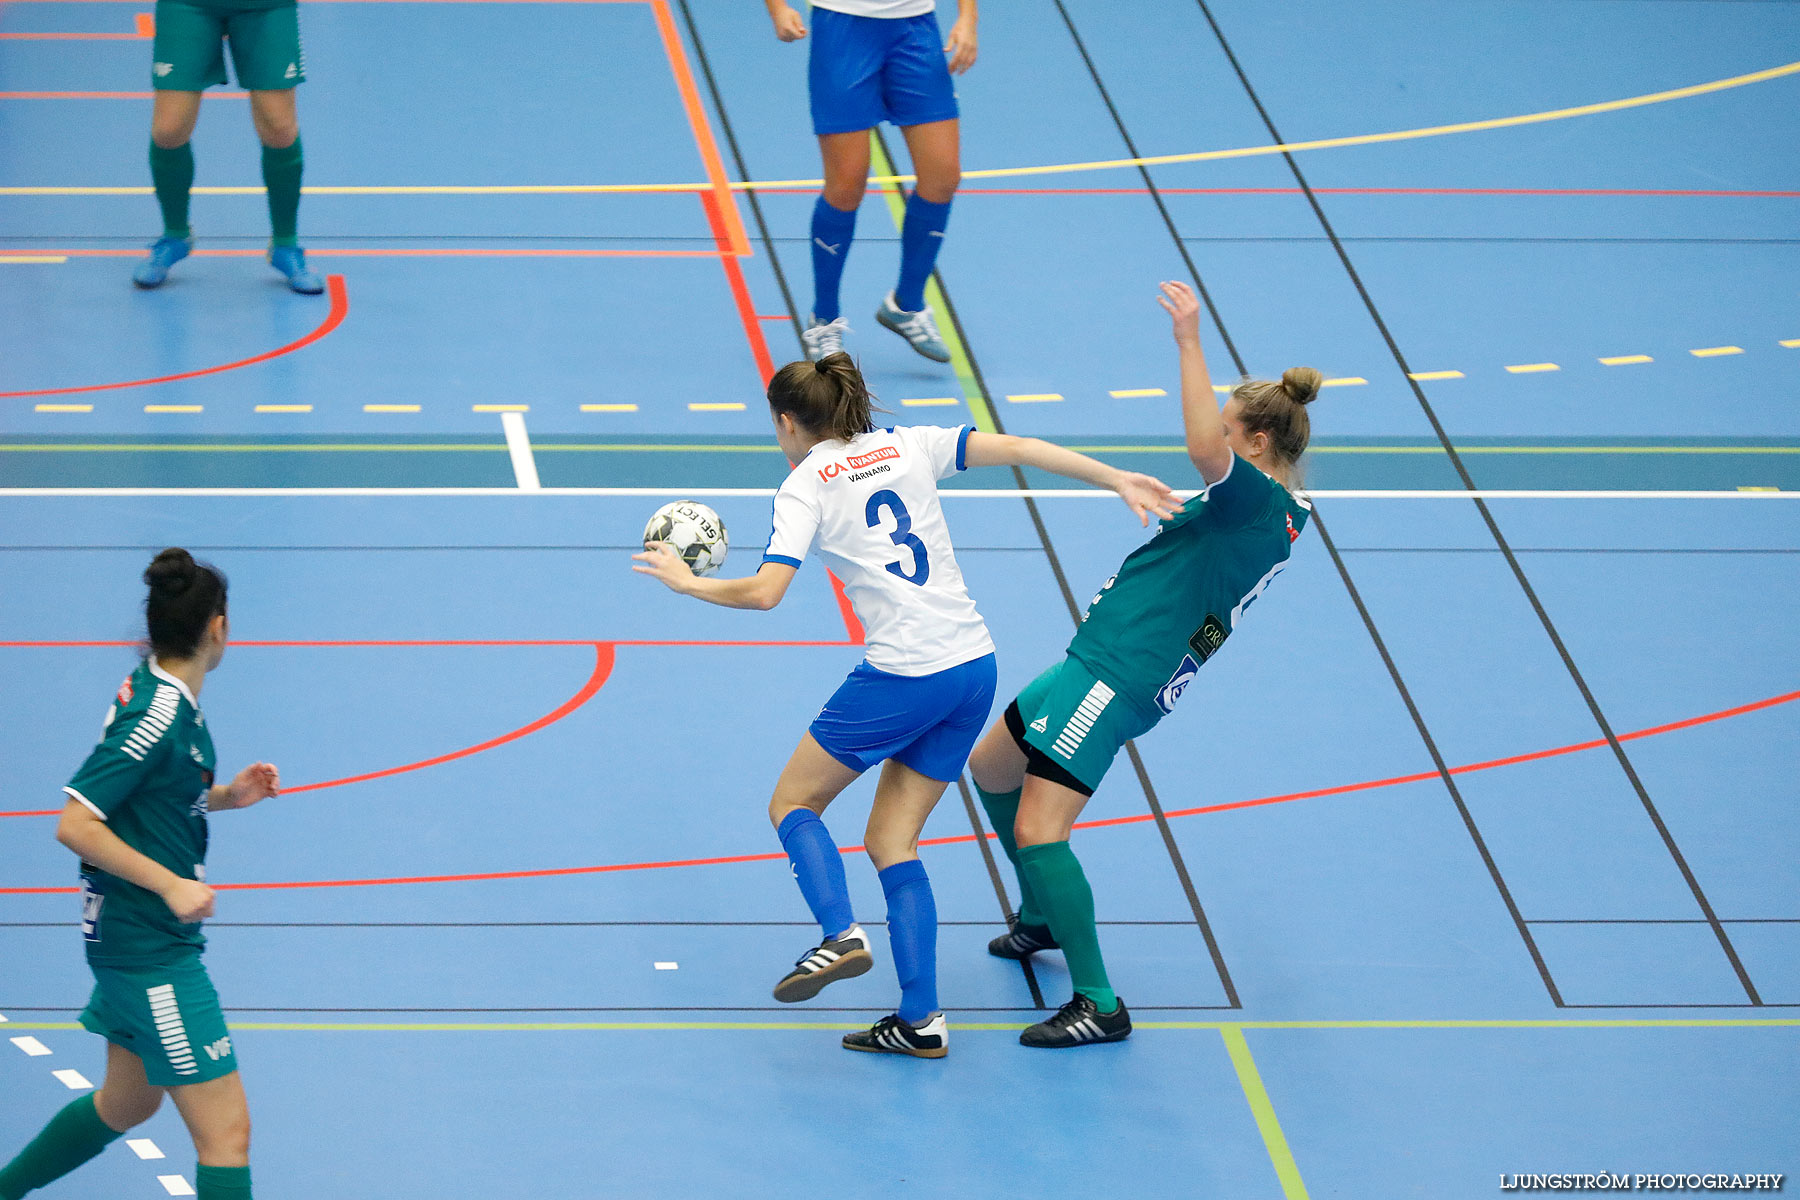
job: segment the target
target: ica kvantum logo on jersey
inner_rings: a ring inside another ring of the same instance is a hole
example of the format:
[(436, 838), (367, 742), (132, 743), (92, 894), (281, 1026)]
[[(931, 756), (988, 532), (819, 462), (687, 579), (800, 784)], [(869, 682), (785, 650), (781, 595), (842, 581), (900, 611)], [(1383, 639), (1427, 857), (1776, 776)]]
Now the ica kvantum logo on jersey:
[(897, 447), (883, 446), (865, 454), (850, 456), (845, 461), (831, 463), (820, 469), (819, 474), (822, 481), (829, 482), (846, 471), (859, 471), (883, 460), (900, 458), (901, 454)]

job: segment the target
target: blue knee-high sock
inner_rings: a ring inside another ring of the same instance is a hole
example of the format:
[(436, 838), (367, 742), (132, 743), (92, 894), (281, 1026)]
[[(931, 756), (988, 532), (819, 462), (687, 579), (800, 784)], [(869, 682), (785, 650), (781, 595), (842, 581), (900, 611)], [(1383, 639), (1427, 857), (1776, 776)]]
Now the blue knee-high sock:
[(815, 295), (813, 315), (821, 321), (836, 320), (840, 314), (839, 287), (846, 259), (853, 241), (857, 209), (846, 211), (835, 208), (821, 195), (816, 201), (811, 224)]
[(778, 834), (789, 859), (794, 877), (811, 911), (820, 924), (825, 939), (833, 938), (853, 927), (854, 921), (841, 854), (821, 819), (812, 810), (801, 808), (789, 813), (780, 823)]
[(902, 231), (902, 263), (895, 295), (896, 305), (905, 312), (916, 312), (925, 308), (924, 289), (934, 268), (944, 238), (951, 205), (934, 203), (923, 199), (915, 192), (908, 197)]
[(935, 955), (938, 912), (924, 865), (917, 859), (896, 863), (878, 873), (888, 904), (888, 928), (893, 957), (902, 992), (898, 1015), (917, 1026), (938, 1010)]

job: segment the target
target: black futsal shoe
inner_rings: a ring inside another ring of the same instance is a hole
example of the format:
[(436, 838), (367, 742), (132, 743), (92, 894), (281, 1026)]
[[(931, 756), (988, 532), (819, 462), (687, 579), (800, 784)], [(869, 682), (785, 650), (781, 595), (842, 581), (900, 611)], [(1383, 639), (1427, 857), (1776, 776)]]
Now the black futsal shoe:
[(914, 1026), (896, 1014), (883, 1017), (868, 1031), (851, 1033), (844, 1036), (842, 1043), (846, 1049), (868, 1052), (900, 1054), (924, 1058), (944, 1058), (947, 1054), (947, 1023), (943, 1013), (936, 1013), (921, 1025)]
[(1037, 1048), (1062, 1048), (1123, 1040), (1131, 1034), (1132, 1026), (1129, 1014), (1122, 1000), (1112, 1014), (1101, 1014), (1093, 1000), (1084, 994), (1079, 993), (1048, 1019), (1025, 1029), (1019, 1038), (1022, 1045)]
[(1047, 927), (1020, 924), (1014, 919), (1008, 933), (993, 939), (988, 944), (988, 952), (995, 957), (1022, 961), (1039, 951), (1060, 948)]
[(872, 960), (868, 936), (860, 926), (854, 925), (839, 938), (823, 942), (798, 960), (794, 969), (781, 979), (772, 992), (776, 1000), (786, 1003), (810, 1000), (830, 983), (862, 975), (872, 968)]

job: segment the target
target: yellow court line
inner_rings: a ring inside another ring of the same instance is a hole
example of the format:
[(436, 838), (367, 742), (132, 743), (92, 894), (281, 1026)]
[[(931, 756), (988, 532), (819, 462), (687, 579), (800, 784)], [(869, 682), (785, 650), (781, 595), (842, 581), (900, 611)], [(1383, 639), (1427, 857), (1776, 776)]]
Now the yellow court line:
[(258, 405), (253, 408), (256, 413), (267, 413), (271, 414), (288, 413), (309, 413), (313, 411), (313, 406), (309, 404), (300, 404), (278, 405), (272, 404), (270, 405)]
[(1364, 385), (1368, 383), (1367, 379), (1360, 377), (1340, 377), (1338, 378), (1326, 378), (1321, 385), (1327, 387), (1342, 386), (1353, 386)]
[(34, 411), (40, 413), (91, 413), (94, 407), (90, 404), (55, 404), (42, 403), (34, 405)]
[(1509, 373), (1518, 374), (1551, 372), (1560, 371), (1559, 365), (1554, 363), (1536, 363), (1532, 364), (1509, 365), (1504, 368)]
[(1308, 1200), (1308, 1194), (1240, 1026), (1232, 1025), (1219, 1029), (1233, 1066), (1287, 1200)]
[(45, 265), (66, 263), (69, 258), (65, 255), (41, 255), (11, 254), (9, 255), (0, 255), (0, 264), (13, 265), (23, 265), (36, 264)]
[(1639, 354), (1631, 355), (1604, 357), (1597, 359), (1603, 365), (1611, 366), (1644, 364), (1654, 362), (1652, 356)]
[(529, 411), (529, 405), (521, 404), (477, 404), (472, 406), (472, 412), (485, 414), (506, 413), (523, 413)]
[(1109, 395), (1114, 398), (1138, 398), (1163, 397), (1168, 394), (1166, 390), (1161, 388), (1146, 388), (1142, 389), (1132, 389), (1110, 390)]
[(1800, 338), (1795, 339), (1788, 339), (1780, 341), (1779, 344), (1785, 348), (1800, 348)]
[(1059, 402), (1064, 400), (1064, 395), (1053, 393), (1042, 393), (1038, 394), (1015, 394), (1007, 395), (1006, 399), (1012, 403), (1032, 403)]
[(1409, 373), (1409, 378), (1416, 381), (1431, 381), (1457, 379), (1465, 378), (1465, 374), (1458, 370), (1442, 370), (1438, 371)]
[(581, 412), (636, 412), (640, 407), (634, 403), (607, 403), (603, 404), (584, 404), (579, 407)]
[(1745, 353), (1741, 347), (1733, 346), (1716, 347), (1692, 349), (1688, 352), (1693, 356), (1699, 358), (1708, 358), (1735, 355)]
[(143, 411), (149, 414), (186, 414), (199, 413), (203, 411), (203, 405), (145, 405)]
[(962, 402), (956, 397), (933, 397), (931, 398), (906, 398), (901, 400), (902, 406), (915, 407), (926, 407), (955, 406)]
[(362, 409), (366, 413), (417, 413), (421, 411), (421, 406), (414, 404), (410, 405), (404, 404), (365, 404)]
[(1768, 486), (1747, 486), (1741, 485), (1736, 489), (1740, 492), (1772, 493), (1781, 491), (1778, 487)]
[[(1044, 165), (963, 171), (962, 180), (1036, 176), (1226, 160), (1388, 143), (1523, 126), (1626, 110), (1734, 89), (1800, 74), (1800, 61), (1680, 88), (1595, 103), (1512, 116), (1386, 132), (1178, 154)], [(712, 191), (715, 184), (705, 181), (667, 184), (551, 185), (307, 186), (302, 192), (312, 195), (545, 195)], [(152, 187), (0, 187), (0, 196), (116, 196), (152, 194)], [(733, 190), (822, 187), (821, 178), (730, 182)], [(197, 195), (264, 195), (264, 187), (193, 187)], [(890, 173), (871, 177), (870, 182), (880, 184), (915, 182), (915, 176)]]
[(746, 409), (746, 404), (741, 402), (716, 402), (710, 403), (696, 402), (687, 404), (689, 411), (704, 412), (741, 411)]

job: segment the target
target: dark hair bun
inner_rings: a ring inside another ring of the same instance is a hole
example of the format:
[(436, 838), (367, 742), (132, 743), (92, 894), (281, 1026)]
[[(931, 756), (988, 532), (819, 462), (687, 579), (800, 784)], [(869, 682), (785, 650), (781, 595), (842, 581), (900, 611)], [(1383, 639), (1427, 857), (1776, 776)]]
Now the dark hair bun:
[(144, 572), (143, 581), (155, 592), (171, 597), (183, 595), (192, 588), (199, 575), (198, 565), (187, 550), (180, 548), (169, 548), (160, 552)]
[(1304, 406), (1316, 398), (1323, 381), (1322, 373), (1314, 367), (1294, 367), (1284, 371), (1281, 382), (1282, 388), (1291, 399)]

